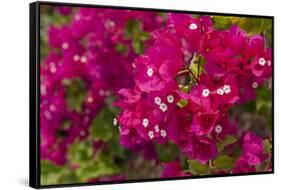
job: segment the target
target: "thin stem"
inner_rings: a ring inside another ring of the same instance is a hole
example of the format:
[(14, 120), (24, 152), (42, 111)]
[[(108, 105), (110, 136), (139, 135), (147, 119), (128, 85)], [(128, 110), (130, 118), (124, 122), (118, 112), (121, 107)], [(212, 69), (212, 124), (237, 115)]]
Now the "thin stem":
[(199, 56), (197, 66), (197, 79), (199, 79), (200, 73), (200, 66), (201, 60), (201, 56)]
[(268, 159), (267, 162), (265, 169), (265, 171), (268, 171), (269, 170), (270, 162), (271, 164), (271, 159), (272, 155), (270, 154)]
[(185, 69), (178, 72), (177, 75), (178, 76), (186, 73), (190, 73), (197, 83), (199, 82), (197, 77), (195, 75), (191, 70), (191, 69), (187, 67), (186, 69), (185, 67)]

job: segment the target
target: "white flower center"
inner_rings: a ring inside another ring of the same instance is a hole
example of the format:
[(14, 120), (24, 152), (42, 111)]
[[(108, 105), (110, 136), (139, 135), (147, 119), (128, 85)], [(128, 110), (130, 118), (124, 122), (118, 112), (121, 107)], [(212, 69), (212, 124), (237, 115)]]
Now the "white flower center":
[(192, 22), (189, 26), (189, 29), (193, 30), (197, 29), (197, 24), (193, 23)]
[(222, 95), (224, 94), (224, 90), (220, 88), (218, 89), (217, 90), (217, 94)]
[(85, 136), (86, 134), (86, 133), (83, 129), (81, 132), (80, 130), (80, 134), (81, 136)]
[(93, 99), (90, 95), (87, 99), (88, 104), (89, 103), (92, 103), (93, 101)]
[(210, 93), (209, 89), (203, 89), (202, 94), (203, 97), (208, 97)]
[(258, 83), (256, 82), (254, 82), (253, 81), (252, 86), (254, 89), (258, 87)]
[(113, 121), (113, 125), (116, 126), (118, 122), (116, 118), (114, 118)]
[(69, 44), (65, 42), (62, 44), (62, 49), (66, 50), (67, 49), (69, 48)]
[(142, 122), (142, 125), (146, 128), (148, 126), (149, 122), (150, 121), (146, 118), (144, 118)]
[(168, 108), (166, 104), (165, 103), (161, 103), (159, 106), (159, 108), (162, 112), (166, 112)]
[(155, 125), (155, 131), (157, 132), (161, 131), (160, 130), (158, 125)]
[(231, 89), (229, 85), (224, 85), (223, 88), (223, 90), (225, 94), (229, 94), (231, 91)]
[(77, 53), (76, 55), (73, 56), (73, 60), (75, 61), (79, 61), (80, 57)]
[(84, 56), (83, 55), (80, 59), (80, 60), (82, 63), (86, 63), (87, 62), (87, 58)]
[(51, 73), (55, 73), (56, 72), (56, 68), (55, 63), (52, 62), (50, 66), (50, 71)]
[(51, 104), (49, 107), (50, 111), (55, 111), (56, 109), (55, 105)]
[(259, 65), (264, 66), (266, 64), (266, 60), (262, 57), (261, 59), (260, 57), (258, 61)]
[(154, 138), (154, 134), (153, 131), (149, 131), (148, 134), (149, 138), (152, 139)]
[(75, 17), (75, 20), (80, 20), (80, 18), (81, 18), (79, 14), (75, 15), (74, 19)]
[(150, 78), (153, 74), (153, 69), (152, 68), (148, 68), (147, 73), (147, 74)]
[(222, 132), (222, 126), (220, 125), (216, 125), (215, 128), (215, 132), (219, 134), (220, 133)]
[(168, 103), (173, 103), (174, 101), (174, 97), (172, 95), (168, 95), (167, 98)]
[(40, 91), (41, 95), (46, 95), (47, 93), (47, 89), (46, 85), (42, 84), (40, 86)]
[(49, 111), (45, 111), (44, 113), (44, 117), (45, 116), (47, 120), (51, 120), (52, 116), (50, 112)]
[(131, 68), (136, 68), (136, 64), (133, 62), (131, 66), (133, 67)]
[(161, 132), (160, 132), (162, 137), (164, 137), (164, 139), (167, 135), (166, 131), (165, 130), (161, 130)]
[(157, 96), (157, 97), (154, 98), (154, 100), (155, 104), (160, 105), (161, 101), (161, 98)]

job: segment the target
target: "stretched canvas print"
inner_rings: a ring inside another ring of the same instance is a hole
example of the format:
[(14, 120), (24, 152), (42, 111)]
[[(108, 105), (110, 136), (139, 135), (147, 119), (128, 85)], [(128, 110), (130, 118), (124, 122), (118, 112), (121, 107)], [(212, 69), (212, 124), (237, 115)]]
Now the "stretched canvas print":
[(273, 17), (269, 16), (245, 15), (118, 7), (42, 2), (30, 3), (30, 186), (35, 187), (47, 187), (180, 179), (207, 177), (273, 173)]

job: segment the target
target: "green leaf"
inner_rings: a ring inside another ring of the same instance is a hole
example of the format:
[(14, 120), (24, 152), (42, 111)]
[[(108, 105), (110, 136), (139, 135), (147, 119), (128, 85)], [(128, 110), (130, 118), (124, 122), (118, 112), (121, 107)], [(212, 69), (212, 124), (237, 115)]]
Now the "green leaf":
[(62, 168), (58, 166), (47, 160), (42, 160), (40, 164), (41, 165), (40, 172), (41, 170), (41, 174), (53, 173), (57, 173), (61, 171), (62, 169)]
[(116, 44), (115, 49), (118, 53), (122, 53), (122, 54), (127, 52), (128, 50), (128, 49), (127, 45), (121, 43), (117, 43), (119, 44)]
[(180, 99), (177, 103), (177, 106), (181, 108), (185, 107), (188, 103), (188, 101), (184, 99)]
[(268, 30), (271, 30), (272, 28), (272, 21), (271, 19), (259, 18), (249, 18), (241, 17), (239, 18), (235, 18), (232, 20), (232, 24), (236, 24), (241, 28), (244, 30), (245, 30), (250, 34), (259, 34)]
[(244, 110), (248, 112), (255, 112), (256, 110), (256, 101), (251, 101), (249, 102), (244, 105), (243, 106)]
[(230, 27), (231, 23), (231, 17), (219, 16), (214, 16), (212, 17), (214, 24), (214, 26), (218, 29), (226, 29)]
[(272, 106), (271, 101), (272, 103), (271, 98), (271, 94), (269, 89), (265, 87), (262, 87), (258, 89), (257, 92), (256, 106), (256, 110), (260, 113), (270, 113), (271, 111)]
[(177, 146), (175, 144), (171, 143), (168, 143), (164, 144), (158, 144), (154, 145), (156, 146), (157, 158), (160, 160), (158, 161), (165, 162), (170, 162), (176, 159), (176, 158), (179, 154), (179, 150)]
[(100, 140), (107, 141), (113, 137), (114, 128), (117, 128), (117, 126), (113, 126), (113, 119), (114, 117), (109, 110), (105, 109), (103, 109), (96, 117), (92, 122), (91, 125), (91, 136), (96, 140)]
[(69, 159), (71, 162), (72, 163), (79, 164), (83, 164), (88, 161), (91, 161), (93, 158), (93, 148), (91, 143), (89, 140), (86, 140), (82, 141), (78, 141), (72, 144), (71, 145), (69, 149)]
[(267, 139), (266, 138), (263, 142), (264, 149), (267, 154), (271, 153), (271, 145), (269, 140)]
[(206, 174), (208, 172), (208, 168), (207, 164), (201, 164), (199, 161), (195, 160), (187, 160), (187, 161), (189, 165), (189, 169), (191, 173), (195, 175)]
[(87, 94), (87, 91), (85, 83), (80, 78), (76, 78), (71, 80), (65, 79), (62, 82), (62, 83), (65, 87), (66, 91), (66, 98), (68, 109), (71, 111), (75, 111), (80, 113), (82, 110), (83, 103)]
[(139, 22), (134, 20), (129, 20), (126, 24), (124, 32), (124, 35), (126, 39), (132, 39), (134, 37), (135, 33), (139, 33), (141, 31), (141, 27)]
[(58, 166), (54, 164), (49, 161), (45, 160), (42, 160), (40, 164), (40, 170), (41, 174), (40, 175), (41, 185), (47, 185), (54, 184), (58, 184), (60, 176), (62, 175), (63, 169), (63, 168)]
[(217, 144), (218, 151), (220, 152), (226, 147), (229, 145), (233, 144), (233, 143), (237, 142), (237, 139), (234, 137), (230, 135), (227, 135), (225, 139), (221, 142)]
[(75, 171), (77, 175), (81, 181), (86, 181), (90, 179), (98, 178), (99, 177), (113, 175), (120, 172), (120, 170), (113, 162), (113, 158), (107, 155), (101, 154), (95, 162), (93, 162), (86, 164), (83, 165)]
[(227, 155), (222, 155), (220, 156), (213, 161), (213, 166), (214, 164), (215, 169), (220, 170), (228, 171), (233, 168), (234, 163), (234, 159), (231, 157)]

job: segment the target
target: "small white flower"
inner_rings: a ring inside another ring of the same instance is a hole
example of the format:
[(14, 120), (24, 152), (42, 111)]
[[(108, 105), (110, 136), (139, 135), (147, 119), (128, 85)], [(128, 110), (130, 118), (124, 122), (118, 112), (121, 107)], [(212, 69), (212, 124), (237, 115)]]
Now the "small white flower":
[(217, 94), (222, 95), (224, 94), (224, 90), (220, 88), (218, 89), (217, 90)]
[(49, 106), (50, 111), (55, 111), (56, 110), (56, 106), (52, 104)]
[(62, 44), (62, 49), (66, 50), (67, 49), (69, 48), (69, 44), (65, 42)]
[(133, 62), (131, 66), (133, 66), (131, 67), (135, 69), (136, 68), (136, 64)]
[(153, 74), (153, 69), (152, 68), (148, 68), (147, 73), (147, 74), (150, 78)]
[(160, 105), (161, 103), (161, 98), (157, 96), (157, 97), (154, 98), (154, 101), (156, 105)]
[(105, 95), (105, 91), (101, 89), (99, 92), (100, 96), (104, 96)]
[(50, 71), (51, 73), (55, 73), (56, 71), (56, 66), (55, 65), (51, 65), (50, 67)]
[(86, 63), (87, 61), (87, 60), (86, 56), (82, 56), (80, 59), (80, 60), (82, 63)]
[(263, 58), (259, 58), (258, 62), (260, 64), (258, 65), (265, 66), (266, 62), (265, 58), (261, 57)]
[(160, 130), (158, 125), (155, 125), (155, 131), (157, 132), (161, 131)]
[(115, 25), (115, 22), (109, 19), (108, 19), (105, 24), (106, 28), (111, 28), (115, 27), (116, 23)]
[(74, 62), (75, 61), (79, 61), (80, 57), (78, 54), (75, 54), (73, 57)]
[(258, 87), (258, 83), (256, 82), (254, 82), (253, 81), (252, 86), (254, 89)]
[(168, 95), (167, 98), (168, 103), (173, 103), (174, 102), (174, 98), (173, 95)]
[(154, 134), (153, 131), (149, 131), (148, 134), (149, 138), (152, 139), (154, 138)]
[(223, 90), (225, 94), (229, 94), (231, 92), (231, 88), (230, 85), (224, 85), (223, 88)]
[(81, 18), (79, 14), (75, 15), (74, 19), (75, 17), (75, 20), (80, 20), (80, 18)]
[(87, 133), (83, 130), (81, 131), (80, 132), (80, 136), (85, 136), (86, 134)]
[(160, 132), (162, 137), (164, 137), (164, 139), (167, 135), (166, 131), (165, 130), (161, 130), (161, 132)]
[(209, 89), (203, 89), (202, 94), (203, 97), (208, 97), (210, 93)]
[(166, 104), (165, 103), (161, 103), (159, 106), (159, 108), (162, 112), (166, 112), (168, 108)]
[(121, 131), (121, 126), (118, 127), (119, 131), (120, 133)]
[(88, 104), (89, 103), (92, 103), (93, 101), (93, 99), (90, 95), (87, 99)]
[(220, 125), (216, 125), (215, 128), (215, 132), (219, 134), (220, 133), (222, 132), (222, 126)]
[(118, 123), (117, 119), (115, 117), (113, 120), (113, 124), (115, 127)]
[(269, 65), (270, 67), (272, 63), (269, 59), (267, 62), (268, 67)]
[(148, 126), (149, 122), (150, 121), (146, 118), (144, 118), (142, 122), (142, 125), (146, 128)]
[(55, 73), (56, 71), (56, 67), (55, 62), (51, 62), (50, 65), (50, 71), (51, 73)]
[(45, 116), (47, 120), (51, 120), (52, 116), (50, 112), (49, 111), (45, 111), (44, 113), (44, 117)]
[(46, 85), (42, 84), (40, 86), (40, 91), (41, 95), (46, 95), (47, 93), (47, 89)]
[(189, 29), (193, 30), (197, 29), (197, 24), (193, 23), (192, 22), (189, 26)]

